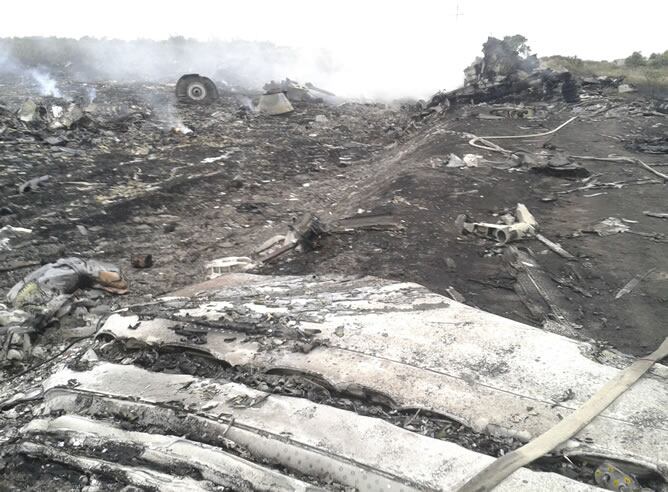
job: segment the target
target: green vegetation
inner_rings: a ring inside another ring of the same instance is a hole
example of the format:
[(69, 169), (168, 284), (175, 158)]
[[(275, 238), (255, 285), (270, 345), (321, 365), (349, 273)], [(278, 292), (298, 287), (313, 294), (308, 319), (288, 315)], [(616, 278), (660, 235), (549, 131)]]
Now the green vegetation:
[(550, 68), (557, 70), (568, 70), (581, 77), (595, 77), (599, 76), (624, 77), (625, 82), (635, 85), (640, 90), (651, 95), (668, 94), (668, 49), (662, 53), (655, 53), (646, 58), (639, 52), (633, 52), (628, 58), (614, 62), (606, 61), (599, 61), (583, 60), (577, 57), (555, 56), (541, 58), (541, 62)]
[(641, 53), (636, 51), (631, 55), (625, 59), (625, 66), (630, 67), (638, 67), (646, 65), (646, 60)]
[(521, 35), (517, 34), (512, 36), (505, 36), (502, 41), (510, 46), (510, 48), (519, 54), (525, 57), (529, 56), (531, 50), (529, 46), (527, 45), (528, 39)]
[(668, 49), (662, 53), (653, 53), (647, 59), (639, 52), (632, 53), (632, 55), (625, 59), (625, 65), (631, 67), (644, 67), (659, 68), (668, 67)]

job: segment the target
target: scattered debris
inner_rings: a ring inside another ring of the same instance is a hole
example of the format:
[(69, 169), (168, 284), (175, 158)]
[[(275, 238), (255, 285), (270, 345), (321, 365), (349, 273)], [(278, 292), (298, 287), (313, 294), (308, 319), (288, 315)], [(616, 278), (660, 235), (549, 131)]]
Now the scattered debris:
[(575, 314), (569, 311), (570, 302), (567, 297), (552, 281), (552, 277), (538, 262), (537, 258), (510, 245), (504, 253), (504, 259), (508, 264), (515, 279), (514, 289), (533, 319), (541, 323), (545, 330), (555, 332), (567, 336), (577, 336), (577, 332), (581, 327), (576, 321)]
[(663, 180), (668, 181), (668, 175), (665, 174), (658, 171), (639, 159), (632, 158), (626, 157), (607, 157), (579, 156), (570, 156), (576, 159), (597, 161), (608, 162), (622, 162), (638, 164), (645, 169), (653, 174), (662, 178)]
[(630, 227), (621, 220), (614, 217), (610, 217), (593, 226), (591, 230), (596, 233), (600, 236), (607, 236), (626, 232), (630, 230)]
[(211, 261), (205, 265), (208, 279), (213, 279), (221, 276), (227, 273), (234, 272), (242, 272), (256, 268), (257, 266), (250, 257), (226, 257)]
[(52, 106), (51, 108), (53, 117), (50, 119), (49, 126), (50, 129), (54, 130), (62, 128), (69, 129), (83, 120), (85, 116), (83, 111), (76, 103), (68, 103), (66, 109), (60, 106)]
[(499, 116), (503, 118), (520, 119), (530, 119), (535, 117), (536, 111), (535, 107), (528, 107), (521, 105), (502, 105), (490, 108), (490, 114), (495, 116)]
[(560, 244), (552, 242), (541, 234), (536, 234), (536, 238), (551, 250), (561, 256), (567, 259), (575, 259), (575, 256), (570, 253), (563, 248)]
[(446, 100), (454, 104), (462, 104), (490, 102), (504, 102), (520, 97), (525, 101), (551, 100), (560, 95), (565, 102), (574, 103), (579, 101), (579, 86), (569, 71), (558, 72), (548, 69), (541, 69), (536, 55), (530, 55), (525, 39), (521, 36), (508, 36), (501, 40), (490, 36), (483, 46), (483, 58), (477, 58), (473, 64), (465, 69), (465, 83), (463, 87), (449, 92), (440, 92), (433, 96), (427, 107), (434, 107)]
[(281, 246), (275, 249), (267, 251), (259, 260), (263, 263), (267, 263), (272, 261), (278, 257), (295, 248), (299, 248), (303, 251), (308, 251), (315, 248), (318, 240), (325, 231), (322, 225), (317, 217), (311, 214), (304, 214), (300, 219), (290, 226)]
[(538, 162), (534, 165), (529, 167), (531, 171), (552, 176), (567, 178), (588, 178), (591, 174), (589, 171), (571, 158), (562, 154), (549, 156), (546, 163), (542, 163)]
[(554, 129), (545, 132), (523, 135), (512, 135), (490, 136), (485, 136), (481, 137), (474, 135), (470, 135), (469, 145), (485, 150), (499, 152), (508, 155), (512, 154), (512, 152), (503, 148), (489, 140), (506, 139), (519, 139), (534, 138), (546, 136), (553, 134), (577, 119), (577, 115), (569, 119)]
[(471, 167), (478, 167), (483, 160), (483, 156), (475, 154), (465, 154), (462, 159), (455, 154), (453, 152), (449, 157), (446, 167), (456, 168)]
[(460, 293), (454, 288), (454, 287), (450, 286), (446, 289), (446, 291), (451, 298), (456, 301), (461, 303), (465, 303), (466, 301), (465, 297)]
[(26, 100), (21, 106), (17, 113), (18, 117), (21, 121), (29, 123), (35, 121), (40, 115), (39, 108), (35, 102), (31, 100)]
[(515, 219), (520, 223), (528, 224), (530, 226), (535, 229), (538, 227), (538, 223), (533, 215), (524, 204), (518, 203), (516, 207), (515, 215)]
[(466, 215), (459, 215), (455, 222), (457, 229), (461, 233), (472, 233), (490, 239), (496, 240), (498, 245), (504, 245), (509, 242), (518, 241), (535, 235), (538, 224), (533, 216), (522, 203), (517, 205), (515, 216), (511, 218), (513, 222), (509, 224), (502, 224), (480, 223), (468, 222)]
[(576, 396), (572, 388), (567, 388), (566, 390), (558, 394), (552, 395), (550, 399), (553, 401), (555, 406), (560, 403), (573, 400)]
[(153, 266), (153, 256), (150, 254), (133, 254), (130, 259), (131, 264), (134, 268), (138, 268), (142, 269), (145, 268), (149, 268)]
[[(305, 101), (316, 102), (325, 100), (333, 103), (336, 99), (334, 94), (328, 91), (319, 88), (310, 83), (302, 84), (287, 78), (280, 82), (271, 81), (263, 86), (266, 94), (283, 93), (289, 101), (295, 101), (300, 102)], [(319, 121), (316, 115), (316, 122), (322, 123), (324, 121)]]
[(358, 215), (333, 221), (324, 225), (324, 229), (330, 234), (348, 232), (358, 230), (374, 230), (378, 231), (393, 230), (403, 230), (405, 228), (401, 220), (398, 216), (388, 214), (378, 215), (372, 215)]
[(33, 191), (37, 191), (38, 189), (43, 187), (46, 182), (50, 179), (50, 175), (46, 175), (31, 179), (19, 185), (19, 193), (25, 193)]
[(637, 137), (632, 139), (625, 144), (626, 148), (633, 151), (651, 154), (663, 155), (668, 154), (668, 136), (663, 136), (659, 137)]
[(484, 159), (482, 155), (474, 154), (465, 154), (463, 157), (463, 161), (466, 165), (468, 167), (477, 167), (481, 164)]
[[(267, 477), (272, 487), (365, 488), (356, 452), (339, 451), (328, 479), (294, 473), (290, 452), (306, 452), (282, 439), (268, 440), (262, 432), (296, 439), (294, 418), (277, 409), (284, 394), (309, 416), (335, 407), (351, 423), (349, 435), (371, 435), (360, 426), (380, 423), (400, 450), (424, 449), (423, 442), (459, 456), (450, 443), (466, 448), (465, 462), (479, 467), (520, 447), (581, 404), (604, 379), (633, 361), (609, 345), (638, 355), (661, 334), (665, 181), (634, 160), (613, 160), (613, 165), (577, 154), (648, 155), (646, 165), (662, 174), (666, 105), (640, 91), (619, 96), (617, 78), (592, 77), (591, 80), (544, 70), (511, 40), (489, 45), (477, 69), (470, 70), (466, 91), (402, 105), (346, 101), (311, 85), (286, 80), (264, 88), (287, 98), (293, 109), (288, 118), (262, 117), (253, 104), (261, 94), (255, 89), (226, 85), (213, 104), (174, 104), (174, 84), (67, 80), (66, 69), (56, 87), (69, 98), (40, 96), (4, 74), (0, 79), (0, 280), (6, 293), (22, 276), (67, 255), (109, 259), (113, 264), (144, 267), (160, 256), (152, 270), (131, 270), (132, 290), (127, 297), (108, 297), (87, 278), (76, 292), (33, 304), (0, 306), (4, 362), (0, 364), (0, 489), (19, 467), (27, 478), (15, 482), (23, 487), (40, 478), (55, 480), (33, 486), (119, 490), (135, 479), (137, 487), (154, 488), (140, 477), (163, 480), (174, 487), (249, 489), (199, 462), (238, 464), (255, 477)], [(665, 481), (663, 454), (645, 445), (664, 441), (655, 417), (665, 409), (665, 367), (660, 366), (564, 447), (502, 485), (509, 490), (592, 490), (594, 467), (603, 459), (628, 457), (622, 469), (657, 491)], [(434, 463), (380, 469), (379, 478), (400, 477), (402, 487), (441, 487), (452, 482), (447, 456), (434, 454)], [(582, 238), (582, 224), (612, 215), (630, 230), (610, 241)], [(274, 453), (262, 455), (237, 439), (260, 424), (258, 447), (277, 446)], [(152, 452), (147, 439), (163, 445), (162, 465), (134, 454)], [(116, 333), (109, 326), (95, 333), (101, 318), (123, 316), (125, 324)], [(317, 467), (325, 457), (322, 426), (314, 426)], [(457, 237), (465, 222), (492, 240)], [(623, 286), (650, 267), (656, 267), (654, 281)], [(512, 328), (520, 334), (499, 346), (488, 345), (503, 330)], [(463, 220), (459, 230), (450, 227), (459, 210), (491, 224)], [(245, 284), (235, 291), (206, 292), (204, 285)], [(563, 360), (583, 366), (577, 377), (564, 377)], [(452, 153), (466, 172), (442, 172)], [(527, 208), (500, 209), (499, 204), (529, 203), (544, 230)], [(507, 135), (475, 141), (467, 150), (467, 135)], [(363, 285), (371, 277), (394, 278), (398, 282)], [(333, 295), (316, 295), (322, 285), (339, 286)], [(123, 452), (105, 445), (107, 436), (118, 438)], [(109, 483), (95, 470), (111, 471), (118, 482)], [(460, 304), (463, 301), (497, 315), (485, 322), (487, 314)], [(272, 284), (247, 271), (277, 275)], [(127, 399), (108, 398), (110, 383)], [(65, 463), (65, 483), (58, 481), (58, 462)], [(113, 422), (93, 415), (94, 410), (114, 415)], [(478, 470), (459, 466), (463, 480)], [(486, 399), (492, 393), (504, 399), (503, 406)], [(34, 176), (51, 175), (50, 181), (30, 183)], [(191, 96), (202, 97), (201, 87), (193, 84)], [(637, 438), (628, 438), (631, 428), (644, 430)], [(233, 381), (230, 386), (211, 386), (212, 381)], [(418, 280), (444, 298), (410, 282)], [(528, 379), (526, 366), (541, 367)], [(343, 473), (335, 465), (356, 462)], [(214, 80), (231, 80), (223, 69)]]
[(455, 154), (450, 154), (446, 167), (450, 167), (457, 168), (466, 167), (466, 165), (464, 161), (459, 157)]
[(39, 262), (19, 262), (21, 263), (16, 263), (11, 265), (5, 266), (0, 267), (0, 272), (8, 272), (26, 268), (28, 268), (36, 266), (40, 266), (42, 264)]
[(668, 212), (660, 212), (644, 211), (643, 214), (647, 216), (664, 219), (668, 219)]
[(642, 488), (635, 477), (622, 471), (619, 467), (609, 462), (602, 462), (595, 471), (595, 481), (598, 486), (616, 492), (642, 492)]
[(10, 240), (29, 235), (32, 233), (32, 229), (23, 228), (8, 225), (0, 228), (0, 251), (5, 250), (10, 250)]
[(629, 293), (639, 285), (642, 280), (643, 280), (657, 269), (655, 267), (650, 269), (644, 273), (637, 275), (632, 279), (615, 295), (615, 299), (618, 299), (625, 295)]
[(258, 112), (270, 115), (279, 115), (289, 113), (294, 111), (294, 108), (286, 96), (281, 92), (277, 92), (275, 93), (265, 94), (261, 96), (257, 107)]
[(635, 92), (638, 90), (636, 88), (629, 84), (623, 83), (625, 84), (620, 84), (617, 88), (619, 93), (630, 93)]
[(321, 237), (326, 234), (336, 234), (347, 233), (358, 230), (393, 231), (399, 231), (404, 229), (402, 222), (398, 217), (391, 215), (361, 215), (335, 220), (327, 224), (322, 224), (319, 219), (311, 214), (304, 214), (299, 220), (290, 225), (286, 234), (282, 235), (275, 235), (266, 240), (254, 249), (252, 257), (228, 257), (215, 260), (206, 265), (208, 279), (216, 278), (226, 273), (235, 272), (242, 272), (254, 269), (263, 264), (267, 264), (291, 250), (296, 249), (306, 253), (316, 248)]

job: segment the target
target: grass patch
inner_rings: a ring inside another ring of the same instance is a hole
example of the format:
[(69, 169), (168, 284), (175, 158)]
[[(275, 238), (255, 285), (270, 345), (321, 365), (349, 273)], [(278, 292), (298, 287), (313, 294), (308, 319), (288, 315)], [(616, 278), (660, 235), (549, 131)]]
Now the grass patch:
[(655, 97), (668, 96), (668, 65), (646, 63), (642, 65), (619, 64), (607, 61), (600, 61), (582, 60), (576, 57), (553, 56), (540, 59), (546, 66), (555, 70), (568, 70), (579, 77), (595, 77), (599, 76), (624, 77), (624, 81), (635, 86), (642, 92)]

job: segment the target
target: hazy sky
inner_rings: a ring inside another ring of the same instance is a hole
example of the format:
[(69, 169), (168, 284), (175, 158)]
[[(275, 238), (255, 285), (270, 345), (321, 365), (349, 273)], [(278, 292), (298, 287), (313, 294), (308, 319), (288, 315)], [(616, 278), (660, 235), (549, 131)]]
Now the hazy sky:
[(363, 92), (369, 95), (408, 93), (424, 96), (440, 88), (452, 88), (462, 81), (462, 70), (478, 53), (486, 37), (520, 33), (528, 38), (533, 51), (541, 55), (560, 54), (595, 59), (612, 59), (624, 57), (637, 49), (647, 54), (668, 49), (665, 23), (668, 16), (668, 0), (607, 1), (565, 0), (547, 2), (536, 0), (448, 0), (376, 1), (348, 0), (324, 1), (288, 0), (282, 1), (242, 0), (237, 2), (203, 0), (187, 1), (127, 0), (102, 1), (88, 0), (20, 0), (3, 2), (0, 24), (0, 36), (56, 35), (66, 37), (96, 36), (128, 39), (141, 38), (160, 39), (175, 35), (200, 38), (267, 40), (278, 44), (298, 47), (304, 51), (302, 74), (311, 76), (310, 62), (324, 49), (329, 50), (341, 72), (330, 83), (332, 89), (347, 93)]

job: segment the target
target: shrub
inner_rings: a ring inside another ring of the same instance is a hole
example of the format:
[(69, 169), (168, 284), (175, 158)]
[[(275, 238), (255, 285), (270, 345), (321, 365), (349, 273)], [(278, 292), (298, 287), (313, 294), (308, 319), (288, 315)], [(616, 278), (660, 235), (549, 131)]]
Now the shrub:
[(638, 67), (646, 65), (647, 61), (640, 52), (636, 51), (631, 54), (630, 56), (625, 59), (625, 64), (630, 67)]

